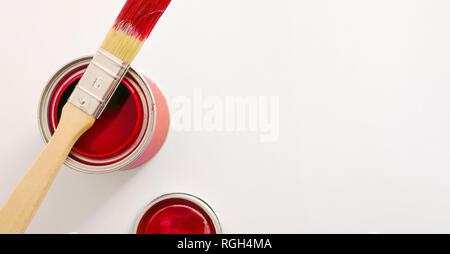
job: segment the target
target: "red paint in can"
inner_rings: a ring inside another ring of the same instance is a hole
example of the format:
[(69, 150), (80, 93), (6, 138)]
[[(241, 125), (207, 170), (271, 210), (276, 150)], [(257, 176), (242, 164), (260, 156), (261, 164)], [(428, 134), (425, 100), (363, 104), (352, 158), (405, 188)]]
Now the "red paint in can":
[[(136, 167), (151, 159), (159, 150), (163, 144), (167, 134), (169, 122), (169, 115), (166, 100), (156, 85), (150, 80), (138, 74), (131, 68), (125, 77), (102, 114), (91, 129), (82, 136), (75, 145), (66, 163), (68, 166), (84, 172), (93, 173), (101, 173), (124, 169), (128, 169)], [(62, 108), (89, 64), (91, 58), (82, 58), (67, 65), (57, 72), (49, 82), (42, 96), (40, 110), (40, 122), (41, 130), (46, 141), (50, 138), (57, 126)]]
[(139, 218), (135, 230), (137, 234), (214, 234), (221, 233), (221, 228), (218, 220), (215, 214), (209, 206), (203, 201), (191, 195), (185, 194), (167, 194), (151, 202)]

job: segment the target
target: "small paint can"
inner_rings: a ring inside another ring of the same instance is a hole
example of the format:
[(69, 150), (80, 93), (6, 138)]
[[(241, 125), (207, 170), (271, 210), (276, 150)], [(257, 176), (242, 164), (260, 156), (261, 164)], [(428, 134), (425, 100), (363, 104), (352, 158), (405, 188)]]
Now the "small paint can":
[[(85, 173), (104, 173), (135, 168), (150, 160), (161, 148), (166, 138), (169, 125), (169, 113), (167, 103), (161, 91), (150, 79), (141, 75), (131, 67), (99, 119), (95, 122), (94, 126), (83, 135), (74, 146), (65, 163), (69, 167)], [(49, 141), (56, 128), (64, 105), (92, 59), (92, 57), (85, 57), (73, 61), (61, 68), (48, 82), (41, 97), (38, 115), (40, 129), (45, 142)]]
[(155, 199), (147, 205), (138, 217), (133, 232), (137, 234), (221, 234), (222, 230), (218, 218), (211, 207), (206, 202), (199, 198), (189, 194), (181, 193), (174, 193), (164, 195)]

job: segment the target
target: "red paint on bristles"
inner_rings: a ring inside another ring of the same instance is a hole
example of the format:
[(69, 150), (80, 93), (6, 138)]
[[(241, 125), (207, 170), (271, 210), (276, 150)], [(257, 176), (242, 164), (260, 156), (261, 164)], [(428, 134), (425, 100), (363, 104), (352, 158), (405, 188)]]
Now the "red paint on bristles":
[(143, 41), (147, 39), (157, 22), (168, 6), (171, 0), (128, 0), (119, 15), (114, 25), (114, 30), (120, 30)]

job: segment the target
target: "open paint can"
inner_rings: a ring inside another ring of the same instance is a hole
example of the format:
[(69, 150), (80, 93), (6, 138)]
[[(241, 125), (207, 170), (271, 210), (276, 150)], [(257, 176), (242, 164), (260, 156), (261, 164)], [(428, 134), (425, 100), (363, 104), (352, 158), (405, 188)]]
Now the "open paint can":
[(139, 216), (135, 224), (134, 233), (139, 234), (221, 234), (222, 232), (220, 223), (216, 215), (210, 206), (204, 201), (192, 195), (181, 193), (175, 193), (162, 196), (150, 202)]
[[(115, 92), (100, 118), (95, 122), (94, 126), (83, 135), (74, 146), (65, 163), (69, 167), (87, 173), (106, 173), (119, 170), (131, 169), (139, 166), (151, 159), (161, 148), (166, 138), (169, 125), (169, 113), (167, 103), (163, 95), (156, 85), (149, 79), (137, 73), (134, 69), (130, 68), (128, 72)], [(61, 68), (49, 81), (41, 97), (39, 109), (39, 124), (42, 135), (45, 141), (49, 141), (57, 126), (63, 107), (91, 61), (93, 57), (85, 57), (74, 61)]]

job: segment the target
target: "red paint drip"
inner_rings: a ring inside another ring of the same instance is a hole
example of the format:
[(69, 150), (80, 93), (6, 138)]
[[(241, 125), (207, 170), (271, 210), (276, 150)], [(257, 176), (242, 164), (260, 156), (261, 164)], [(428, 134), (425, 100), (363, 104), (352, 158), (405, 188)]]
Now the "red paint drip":
[(142, 41), (147, 39), (161, 16), (165, 11), (169, 4), (170, 4), (171, 0), (128, 0), (119, 15), (114, 25), (114, 29), (123, 31), (128, 34), (137, 38)]
[(182, 199), (167, 199), (169, 200), (164, 200), (151, 207), (142, 218), (138, 226), (137, 234), (215, 234), (216, 232), (212, 220), (205, 211), (193, 203)]

